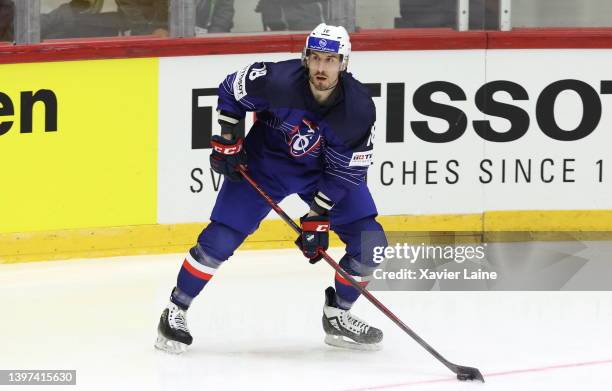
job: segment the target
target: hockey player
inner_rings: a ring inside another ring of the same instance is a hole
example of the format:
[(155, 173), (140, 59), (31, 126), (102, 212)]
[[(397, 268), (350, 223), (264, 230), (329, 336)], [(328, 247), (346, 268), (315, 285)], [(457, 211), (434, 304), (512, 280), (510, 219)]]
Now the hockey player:
[[(367, 89), (347, 72), (351, 47), (348, 32), (342, 27), (319, 24), (307, 38), (301, 59), (272, 63), (254, 63), (227, 77), (219, 86), (218, 112), (221, 134), (212, 137), (211, 168), (226, 177), (213, 208), (209, 224), (198, 237), (197, 244), (188, 252), (179, 272), (176, 286), (172, 291), (169, 304), (163, 312), (159, 323), (156, 347), (172, 353), (182, 353), (193, 341), (186, 323), (186, 312), (192, 301), (249, 234), (253, 233), (271, 208), (236, 171), (237, 164), (246, 164), (251, 176), (277, 203), (290, 194), (297, 194), (311, 209), (300, 220), (303, 233), (295, 242), (312, 264), (317, 262), (319, 249), (327, 249), (330, 227), (346, 245), (346, 253), (338, 263), (350, 275), (365, 286), (364, 277), (371, 275), (376, 265), (372, 259), (373, 246), (386, 246), (387, 242), (381, 226), (375, 219), (378, 213), (365, 181), (366, 170), (371, 163), (375, 107)], [(353, 315), (349, 310), (361, 293), (336, 272), (335, 287), (326, 289), (322, 318), (326, 344), (370, 350), (378, 348), (383, 336), (381, 331)], [(237, 136), (236, 127), (248, 110), (256, 112), (257, 119), (244, 140)]]

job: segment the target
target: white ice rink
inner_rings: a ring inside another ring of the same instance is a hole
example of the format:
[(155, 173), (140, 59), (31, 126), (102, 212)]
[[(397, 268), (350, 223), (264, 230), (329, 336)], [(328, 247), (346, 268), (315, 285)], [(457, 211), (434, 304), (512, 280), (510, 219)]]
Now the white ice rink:
[[(354, 306), (354, 313), (385, 331), (384, 349), (377, 352), (346, 351), (324, 345), (321, 321), (324, 288), (332, 282), (333, 272), (323, 261), (313, 267), (294, 250), (238, 252), (217, 274), (189, 309), (188, 320), (195, 342), (183, 356), (171, 356), (153, 349), (159, 315), (164, 307), (182, 261), (182, 255), (142, 256), (0, 265), (0, 336), (0, 369), (77, 369), (77, 386), (50, 387), (54, 390), (364, 390), (548, 390), (612, 390), (612, 292), (374, 292), (377, 297), (451, 362), (479, 367), (487, 383), (463, 383), (363, 298)], [(16, 390), (39, 390), (48, 388), (19, 386)], [(343, 253), (336, 248), (330, 253), (338, 258)]]

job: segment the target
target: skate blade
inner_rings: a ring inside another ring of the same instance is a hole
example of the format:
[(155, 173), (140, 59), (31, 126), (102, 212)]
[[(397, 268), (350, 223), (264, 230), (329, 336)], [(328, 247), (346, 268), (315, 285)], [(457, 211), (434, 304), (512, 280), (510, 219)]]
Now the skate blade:
[(382, 345), (379, 343), (374, 343), (370, 344), (360, 343), (355, 342), (347, 338), (340, 336), (328, 334), (323, 341), (328, 345), (343, 348), (355, 350), (370, 351), (377, 351), (382, 349)]
[(154, 345), (156, 349), (172, 354), (180, 354), (184, 353), (187, 349), (187, 345), (183, 343), (176, 341), (170, 340), (160, 335), (157, 338), (155, 345)]

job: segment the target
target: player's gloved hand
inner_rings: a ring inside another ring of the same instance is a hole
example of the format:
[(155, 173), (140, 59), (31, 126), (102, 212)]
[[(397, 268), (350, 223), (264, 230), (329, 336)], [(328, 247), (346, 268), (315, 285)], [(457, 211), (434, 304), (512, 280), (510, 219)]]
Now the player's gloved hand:
[(319, 250), (327, 250), (329, 246), (329, 217), (326, 215), (310, 216), (306, 215), (300, 218), (302, 233), (295, 242), (306, 257), (310, 259), (309, 263), (313, 264), (319, 261), (323, 257), (319, 254)]
[(210, 164), (212, 169), (216, 172), (225, 176), (232, 181), (238, 181), (242, 179), (242, 175), (237, 170), (238, 165), (246, 164), (246, 153), (243, 147), (243, 139), (239, 137), (237, 138), (234, 137), (230, 140), (218, 135), (214, 135), (211, 139), (212, 152), (210, 158)]

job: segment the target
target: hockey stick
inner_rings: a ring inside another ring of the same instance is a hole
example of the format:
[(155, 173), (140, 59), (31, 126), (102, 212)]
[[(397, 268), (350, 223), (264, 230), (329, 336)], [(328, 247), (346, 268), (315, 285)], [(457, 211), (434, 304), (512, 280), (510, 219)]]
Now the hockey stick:
[[(462, 381), (469, 380), (479, 380), (484, 382), (484, 378), (477, 368), (457, 365), (449, 361), (445, 358), (426, 342), (415, 332), (405, 324), (367, 290), (361, 286), (347, 273), (322, 249), (319, 253), (328, 264), (345, 279), (375, 306), (412, 338), (449, 369), (456, 374), (458, 379)], [(249, 184), (259, 193), (272, 208), (297, 234), (301, 235), (301, 229), (247, 173), (245, 166), (239, 165), (238, 170)]]

